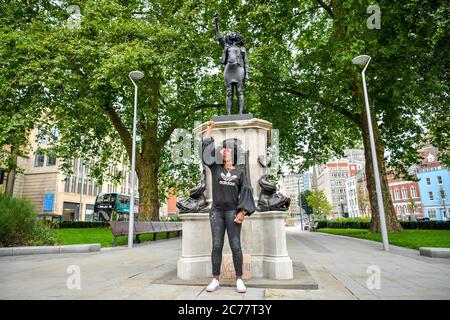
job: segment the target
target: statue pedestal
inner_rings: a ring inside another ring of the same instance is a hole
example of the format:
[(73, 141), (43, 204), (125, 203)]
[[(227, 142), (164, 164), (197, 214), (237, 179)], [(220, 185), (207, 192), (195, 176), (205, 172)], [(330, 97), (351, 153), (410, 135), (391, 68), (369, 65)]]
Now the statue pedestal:
[[(216, 123), (212, 133), (216, 146), (220, 146), (225, 139), (238, 138), (242, 143), (242, 148), (249, 153), (248, 168), (251, 185), (253, 189), (253, 196), (256, 204), (261, 190), (258, 181), (263, 174), (264, 170), (258, 162), (258, 156), (266, 157), (268, 144), (271, 142), (272, 134), (272, 123), (258, 118), (253, 118), (245, 120), (237, 120), (221, 121)], [(205, 167), (206, 173), (206, 188), (205, 195), (207, 199), (208, 207), (210, 207), (212, 202), (211, 177), (211, 173), (208, 167)], [(208, 121), (193, 129), (194, 133), (201, 137), (205, 137)], [(233, 115), (231, 116), (220, 116), (230, 120), (232, 116), (238, 117), (242, 115)]]
[[(251, 217), (246, 217), (243, 223), (241, 233), (241, 242), (243, 254), (251, 255), (250, 273), (252, 278), (264, 278), (280, 280), (293, 279), (293, 266), (287, 250), (285, 228), (285, 219), (287, 215), (285, 212), (273, 211), (266, 212), (255, 212)], [(190, 280), (204, 278), (210, 278), (212, 274), (211, 258), (212, 244), (211, 231), (208, 213), (190, 213), (181, 215), (181, 218), (183, 222), (182, 253), (177, 265), (177, 277), (183, 280)], [(225, 241), (223, 254), (231, 254), (227, 236), (225, 233)]]

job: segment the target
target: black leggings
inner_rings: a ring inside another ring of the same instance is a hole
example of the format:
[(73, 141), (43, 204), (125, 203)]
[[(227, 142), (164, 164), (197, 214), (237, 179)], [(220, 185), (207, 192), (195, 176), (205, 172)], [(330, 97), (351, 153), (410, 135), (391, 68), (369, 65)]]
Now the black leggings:
[(222, 259), (222, 252), (224, 241), (225, 230), (226, 228), (232, 255), (236, 276), (242, 276), (242, 270), (243, 258), (240, 240), (241, 224), (235, 223), (234, 221), (236, 214), (236, 210), (232, 211), (224, 211), (213, 207), (210, 211), (209, 215), (212, 233), (212, 242), (213, 246), (211, 255), (213, 276), (219, 276)]

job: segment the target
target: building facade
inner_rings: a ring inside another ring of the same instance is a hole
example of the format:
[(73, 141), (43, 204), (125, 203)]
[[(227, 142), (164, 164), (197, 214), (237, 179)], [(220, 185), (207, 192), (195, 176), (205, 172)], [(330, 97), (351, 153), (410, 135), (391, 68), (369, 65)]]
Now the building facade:
[(102, 192), (115, 192), (129, 194), (131, 185), (131, 175), (125, 164), (119, 164), (118, 166), (109, 168), (111, 174), (115, 174), (121, 169), (124, 177), (120, 183), (105, 182), (101, 186), (91, 177), (89, 177), (89, 167), (82, 163), (81, 159), (75, 159), (72, 161), (73, 169), (73, 174), (67, 176), (60, 168), (60, 159), (47, 155), (38, 153), (38, 147), (46, 148), (46, 141), (36, 141), (37, 130), (33, 130), (29, 138), (31, 146), (28, 156), (18, 158), (17, 164), (24, 172), (16, 175), (14, 183), (13, 196), (18, 197), (22, 197), (30, 200), (38, 214), (48, 216), (62, 216), (62, 220), (75, 221), (91, 220), (95, 199), (98, 194)]
[(422, 196), (422, 200), (424, 217), (428, 218), (431, 220), (449, 220), (450, 214), (450, 171), (439, 162), (432, 159), (432, 161), (425, 163), (417, 172), (419, 189)]
[(340, 218), (348, 216), (346, 185), (346, 180), (349, 176), (348, 162), (329, 162), (326, 164), (317, 166), (317, 189), (323, 191), (327, 199), (331, 204), (333, 213), (329, 218)]
[(346, 188), (347, 200), (348, 216), (351, 218), (355, 218), (360, 217), (360, 212), (358, 198), (358, 184), (357, 175), (353, 175), (346, 179)]
[(421, 195), (418, 182), (413, 181), (409, 181), (397, 178), (397, 180), (392, 174), (388, 174), (387, 178), (391, 196), (396, 214), (398, 219), (403, 221), (408, 220), (415, 220), (423, 217), (423, 213), (421, 199)]

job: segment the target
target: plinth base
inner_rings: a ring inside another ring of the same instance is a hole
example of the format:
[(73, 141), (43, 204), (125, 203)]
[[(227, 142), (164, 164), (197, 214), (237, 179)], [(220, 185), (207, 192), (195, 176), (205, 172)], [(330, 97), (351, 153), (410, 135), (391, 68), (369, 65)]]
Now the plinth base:
[[(287, 252), (285, 228), (285, 219), (287, 215), (285, 212), (271, 211), (269, 212), (256, 212), (251, 217), (246, 217), (243, 223), (241, 233), (241, 245), (243, 254), (251, 255), (250, 272), (252, 279), (257, 278), (263, 278), (281, 280), (293, 279), (293, 272), (292, 261)], [(212, 276), (211, 256), (212, 244), (211, 230), (208, 213), (194, 213), (190, 214), (183, 214), (181, 218), (183, 222), (182, 255), (178, 261), (177, 268), (177, 275), (179, 279), (186, 280), (209, 278)], [(231, 254), (227, 238), (225, 240), (223, 254)]]
[(215, 122), (228, 121), (229, 121), (248, 120), (253, 118), (253, 114), (249, 113), (247, 114), (239, 114), (223, 115), (215, 116), (211, 119)]

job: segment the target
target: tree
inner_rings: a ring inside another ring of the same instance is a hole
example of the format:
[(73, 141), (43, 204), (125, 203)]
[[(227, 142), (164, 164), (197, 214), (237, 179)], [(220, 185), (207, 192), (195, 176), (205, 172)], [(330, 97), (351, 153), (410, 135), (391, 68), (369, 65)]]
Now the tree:
[[(36, 6), (52, 17), (51, 28), (41, 25), (33, 17), (29, 22), (39, 33), (34, 42), (24, 44), (24, 50), (42, 54), (41, 60), (35, 57), (33, 70), (29, 70), (28, 76), (33, 77), (40, 69), (42, 76), (35, 80), (36, 85), (45, 88), (46, 96), (27, 94), (42, 106), (40, 110), (45, 117), (41, 124), (42, 134), (51, 136), (52, 152), (64, 160), (63, 168), (70, 172), (70, 160), (78, 156), (83, 157), (84, 163), (89, 163), (91, 173), (101, 181), (112, 163), (131, 158), (131, 142), (133, 88), (127, 74), (132, 70), (142, 70), (146, 76), (139, 83), (138, 141), (136, 163), (136, 171), (139, 181), (140, 209), (142, 219), (159, 220), (159, 202), (166, 194), (167, 186), (172, 185), (176, 190), (195, 184), (199, 176), (198, 163), (174, 163), (171, 159), (173, 143), (170, 139), (176, 128), (192, 128), (194, 121), (210, 115), (209, 107), (215, 107), (222, 98), (220, 74), (209, 72), (220, 56), (220, 47), (215, 43), (212, 19), (214, 11), (221, 9), (216, 6), (199, 5), (196, 1), (122, 1), (118, 2), (87, 0), (77, 2), (81, 16), (78, 27), (68, 28), (70, 1), (60, 1), (44, 8)], [(58, 136), (50, 135), (52, 127), (58, 128)], [(112, 179), (119, 180), (123, 178), (123, 173), (119, 172)], [(15, 3), (4, 4), (12, 11)]]
[(309, 203), (307, 199), (312, 193), (310, 190), (306, 190), (301, 193), (301, 205), (303, 210), (305, 214), (309, 216), (310, 215), (313, 213), (313, 210)]
[[(38, 63), (39, 59), (45, 57), (45, 52), (30, 49), (41, 41), (42, 34), (50, 29), (49, 18), (46, 10), (52, 6), (48, 3), (38, 3), (12, 2), (8, 3), (4, 2), (0, 3), (0, 10), (2, 14), (0, 18), (0, 51), (1, 61), (0, 84), (0, 165), (8, 174), (6, 191), (12, 195), (16, 171), (20, 173), (24, 169), (17, 167), (17, 158), (28, 154), (29, 150), (28, 135), (36, 125), (37, 118), (41, 116), (41, 99), (46, 93), (42, 85), (45, 75), (44, 71), (50, 66), (45, 63)], [(51, 44), (41, 43), (40, 49)]]
[(319, 190), (313, 190), (310, 195), (306, 198), (308, 203), (312, 209), (313, 213), (317, 216), (320, 217), (324, 215), (331, 214), (332, 212), (332, 206), (328, 201), (323, 191)]
[(361, 215), (365, 216), (370, 210), (370, 201), (365, 183), (358, 183), (357, 188), (357, 195), (359, 211), (360, 211)]
[(413, 198), (411, 196), (410, 199), (408, 201), (408, 211), (414, 213), (417, 211), (417, 206)]
[[(442, 1), (426, 2), (414, 0), (403, 3), (381, 0), (382, 20), (381, 29), (370, 30), (366, 27), (368, 1), (313, 1), (245, 2), (203, 3), (196, 1), (124, 1), (87, 0), (78, 2), (81, 10), (80, 29), (67, 29), (69, 1), (35, 1), (32, 7), (39, 15), (26, 21), (19, 20), (19, 28), (33, 28), (34, 41), (27, 41), (18, 47), (32, 56), (26, 70), (41, 94), (31, 91), (25, 95), (34, 99), (34, 104), (52, 116), (45, 123), (57, 125), (60, 135), (53, 148), (65, 159), (83, 154), (87, 161), (93, 159), (92, 172), (101, 177), (108, 162), (117, 159), (123, 150), (129, 159), (131, 149), (132, 87), (127, 75), (130, 70), (139, 69), (147, 75), (140, 83), (137, 172), (139, 178), (142, 216), (157, 219), (161, 190), (172, 181), (176, 189), (183, 183), (193, 183), (199, 170), (187, 170), (189, 164), (173, 164), (167, 156), (171, 150), (169, 139), (175, 128), (192, 128), (194, 121), (201, 118), (200, 111), (224, 103), (221, 74), (214, 71), (220, 54), (220, 47), (215, 43), (211, 17), (219, 10), (223, 31), (239, 30), (245, 37), (251, 71), (250, 79), (246, 87), (246, 110), (273, 122), (275, 128), (280, 129), (280, 155), (293, 166), (299, 165), (294, 159), (303, 158), (302, 167), (324, 162), (333, 156), (341, 156), (345, 148), (356, 146), (362, 139), (365, 150), (367, 181), (372, 212), (371, 231), (379, 231), (379, 221), (366, 118), (359, 68), (350, 63), (354, 56), (364, 53), (373, 57), (367, 77), (387, 221), (388, 230), (402, 229), (396, 219), (385, 176), (385, 163), (401, 170), (418, 161), (417, 142), (427, 129), (435, 142), (447, 136), (440, 133), (449, 127), (445, 109), (448, 90), (448, 27), (446, 3)], [(12, 22), (16, 2), (9, 2), (2, 7)], [(16, 37), (24, 35), (12, 28), (9, 32)], [(12, 75), (15, 64), (10, 63), (7, 72)], [(24, 6), (18, 6), (17, 12), (28, 9)], [(448, 149), (442, 148), (443, 159)]]
[[(255, 35), (259, 44), (252, 52), (257, 69), (254, 73), (254, 89), (258, 91), (259, 97), (260, 114), (272, 120), (276, 128), (280, 129), (281, 154), (285, 159), (294, 154), (304, 158), (303, 166), (324, 162), (332, 156), (341, 156), (345, 148), (350, 148), (363, 141), (366, 163), (367, 184), (372, 212), (370, 231), (380, 231), (378, 208), (367, 121), (359, 67), (352, 65), (352, 58), (361, 54), (369, 54), (372, 58), (367, 77), (378, 163), (388, 229), (392, 231), (402, 230), (395, 213), (386, 178), (386, 164), (403, 172), (412, 164), (419, 162), (418, 143), (425, 132), (423, 123), (429, 123), (425, 115), (437, 109), (439, 114), (445, 114), (446, 104), (445, 100), (448, 90), (448, 55), (443, 54), (448, 50), (446, 6), (444, 1), (427, 2), (413, 1), (406, 3), (383, 1), (379, 3), (382, 14), (381, 29), (369, 29), (366, 24), (369, 1), (294, 1), (271, 5), (258, 3), (244, 10), (251, 12), (245, 25), (260, 25)], [(437, 134), (448, 126), (448, 117), (435, 123), (431, 131)]]

